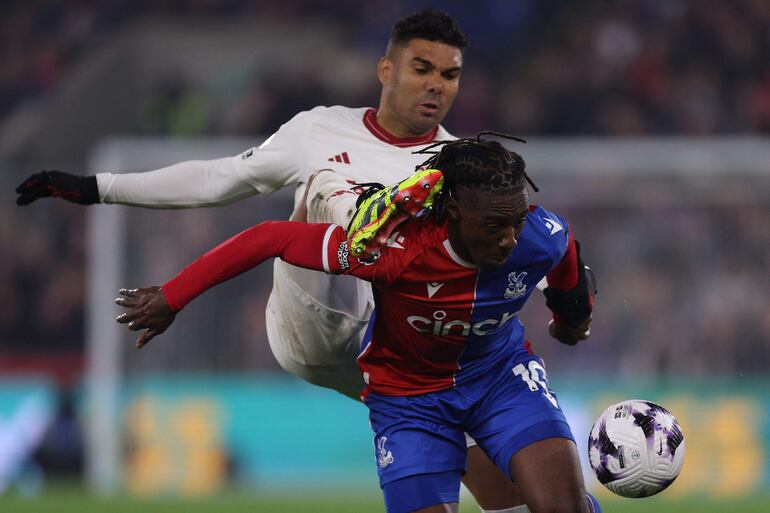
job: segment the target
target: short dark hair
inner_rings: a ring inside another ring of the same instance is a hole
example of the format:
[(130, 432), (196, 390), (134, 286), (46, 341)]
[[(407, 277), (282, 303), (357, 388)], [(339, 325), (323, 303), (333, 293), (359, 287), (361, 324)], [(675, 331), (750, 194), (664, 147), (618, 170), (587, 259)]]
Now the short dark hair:
[(394, 26), (389, 42), (389, 48), (394, 45), (404, 46), (414, 39), (423, 39), (431, 41), (444, 43), (462, 50), (467, 46), (467, 40), (465, 36), (460, 30), (452, 17), (445, 12), (432, 9), (425, 9), (400, 19)]

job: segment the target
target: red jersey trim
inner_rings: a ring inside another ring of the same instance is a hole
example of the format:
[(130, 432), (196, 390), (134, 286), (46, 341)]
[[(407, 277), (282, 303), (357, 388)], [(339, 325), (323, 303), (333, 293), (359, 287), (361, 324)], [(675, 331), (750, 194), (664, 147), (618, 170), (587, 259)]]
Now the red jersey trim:
[(577, 285), (579, 279), (578, 272), (577, 251), (574, 238), (572, 232), (570, 232), (565, 253), (557, 265), (549, 271), (546, 276), (548, 287), (552, 287), (564, 291), (568, 291), (572, 289)]
[(366, 128), (377, 138), (389, 144), (399, 147), (406, 147), (424, 145), (433, 142), (438, 132), (438, 126), (434, 127), (431, 131), (421, 136), (405, 138), (400, 138), (393, 135), (380, 125), (376, 118), (377, 110), (372, 108), (366, 111), (363, 118), (363, 122)]

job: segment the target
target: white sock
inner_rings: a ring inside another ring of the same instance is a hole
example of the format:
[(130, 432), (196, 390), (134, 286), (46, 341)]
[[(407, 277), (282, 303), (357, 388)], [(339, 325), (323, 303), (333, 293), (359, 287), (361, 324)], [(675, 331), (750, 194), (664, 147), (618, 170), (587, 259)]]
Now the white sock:
[(489, 510), (481, 509), (481, 513), (530, 513), (530, 511), (526, 504), (514, 507), (505, 509)]
[[(522, 505), (514, 507), (505, 509), (495, 510), (487, 510), (480, 508), (482, 513), (531, 513), (527, 505)], [(592, 502), (591, 508), (593, 512), (594, 507)], [(586, 495), (590, 497), (590, 493)], [(589, 503), (592, 500), (589, 498)]]

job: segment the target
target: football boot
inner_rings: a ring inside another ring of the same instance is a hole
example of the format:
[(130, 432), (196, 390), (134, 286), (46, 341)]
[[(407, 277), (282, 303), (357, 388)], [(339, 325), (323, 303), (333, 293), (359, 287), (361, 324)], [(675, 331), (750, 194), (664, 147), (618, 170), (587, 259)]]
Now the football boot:
[(347, 228), (347, 234), (351, 254), (364, 262), (372, 262), (376, 260), (387, 243), (394, 229), (407, 219), (421, 216), (431, 211), (435, 205), (444, 182), (443, 174), (437, 169), (425, 169), (417, 172), (395, 185), (388, 187), (378, 184), (358, 184), (368, 187), (357, 201), (357, 209)]

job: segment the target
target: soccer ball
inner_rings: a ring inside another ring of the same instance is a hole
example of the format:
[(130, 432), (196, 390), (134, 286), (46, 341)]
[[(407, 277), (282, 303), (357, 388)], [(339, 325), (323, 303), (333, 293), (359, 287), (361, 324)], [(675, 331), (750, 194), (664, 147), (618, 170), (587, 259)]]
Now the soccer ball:
[(641, 400), (628, 400), (613, 405), (606, 409), (593, 425), (588, 442), (588, 454), (590, 463), (600, 482), (611, 491), (620, 496), (634, 498), (648, 497), (664, 490), (676, 479), (683, 465), (685, 453), (685, 443), (682, 431), (676, 420), (666, 409), (652, 402)]

